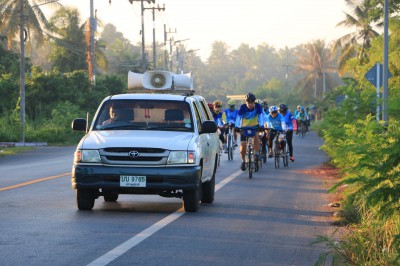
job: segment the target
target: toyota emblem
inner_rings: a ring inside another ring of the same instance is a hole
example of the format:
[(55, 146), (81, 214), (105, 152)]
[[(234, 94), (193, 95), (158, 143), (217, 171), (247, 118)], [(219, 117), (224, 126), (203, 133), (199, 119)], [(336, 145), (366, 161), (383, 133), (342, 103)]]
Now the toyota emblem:
[(130, 157), (135, 158), (139, 157), (140, 155), (141, 154), (137, 151), (130, 151), (128, 154)]

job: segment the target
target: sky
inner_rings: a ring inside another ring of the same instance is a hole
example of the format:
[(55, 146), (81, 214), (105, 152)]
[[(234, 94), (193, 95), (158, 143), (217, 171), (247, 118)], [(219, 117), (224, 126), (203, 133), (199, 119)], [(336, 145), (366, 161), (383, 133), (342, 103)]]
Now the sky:
[[(265, 43), (277, 49), (290, 48), (318, 39), (325, 40), (327, 44), (352, 30), (335, 26), (345, 18), (344, 12), (349, 12), (344, 0), (156, 0), (155, 5), (144, 2), (145, 9), (153, 6), (162, 8), (165, 3), (165, 11), (155, 11), (156, 42), (162, 43), (164, 39), (164, 23), (168, 31), (177, 33), (168, 33), (168, 39), (181, 40), (187, 50), (193, 50), (205, 61), (209, 56), (212, 43), (216, 41), (222, 41), (226, 43), (230, 50), (237, 49), (242, 42), (256, 48), (260, 44)], [(123, 33), (125, 38), (129, 39), (134, 44), (141, 42), (141, 0), (134, 0), (133, 5), (127, 0), (110, 0), (93, 0), (97, 16), (104, 24), (109, 23), (115, 25), (118, 31)], [(90, 17), (90, 0), (61, 0), (58, 2), (65, 6), (78, 8), (83, 19)], [(144, 10), (145, 40), (146, 47), (151, 47), (153, 40), (153, 22), (151, 9)]]

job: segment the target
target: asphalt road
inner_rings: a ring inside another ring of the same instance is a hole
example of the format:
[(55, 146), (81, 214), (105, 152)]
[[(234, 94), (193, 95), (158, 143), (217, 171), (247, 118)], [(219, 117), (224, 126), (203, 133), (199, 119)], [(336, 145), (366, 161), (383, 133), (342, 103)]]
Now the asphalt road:
[(296, 161), (285, 168), (275, 169), (271, 160), (250, 180), (246, 172), (241, 172), (238, 150), (233, 161), (228, 161), (225, 153), (217, 172), (215, 203), (203, 204), (198, 213), (184, 213), (180, 199), (138, 195), (120, 195), (117, 203), (105, 203), (101, 197), (97, 199), (93, 211), (78, 211), (75, 204), (75, 191), (71, 188), (70, 175), (74, 147), (43, 147), (21, 154), (0, 158), (0, 265), (136, 265), (313, 265), (324, 247), (310, 244), (317, 236), (330, 234), (333, 229), (329, 222), (330, 213), (324, 205), (328, 204), (323, 180), (306, 174), (304, 170), (315, 167), (328, 160), (324, 152), (318, 149), (323, 142), (312, 131), (302, 139), (296, 136), (294, 140)]

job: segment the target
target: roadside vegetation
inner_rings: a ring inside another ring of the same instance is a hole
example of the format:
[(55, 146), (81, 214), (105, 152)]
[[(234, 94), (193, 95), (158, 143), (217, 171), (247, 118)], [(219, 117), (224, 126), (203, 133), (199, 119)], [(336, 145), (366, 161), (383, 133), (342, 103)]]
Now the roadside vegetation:
[[(382, 106), (382, 99), (376, 97), (376, 89), (363, 76), (375, 63), (380, 61), (383, 53), (383, 39), (381, 35), (372, 39), (369, 46), (363, 48), (363, 57), (355, 57), (346, 61), (346, 72), (348, 77), (343, 79), (344, 85), (338, 87), (324, 99), (324, 117), (313, 126), (325, 140), (323, 148), (331, 158), (331, 164), (340, 169), (340, 177), (330, 191), (335, 193), (339, 190), (341, 194), (340, 211), (336, 223), (340, 226), (333, 236), (319, 236), (316, 243), (325, 243), (329, 251), (321, 255), (320, 260), (315, 264), (324, 266), (328, 261), (333, 265), (400, 265), (400, 128), (399, 112), (400, 92), (399, 61), (400, 23), (397, 17), (390, 21), (391, 32), (389, 46), (389, 69), (392, 75), (389, 81), (388, 114), (388, 124), (377, 120), (376, 113), (377, 102)], [(345, 96), (344, 101), (338, 104), (338, 96)]]
[(28, 151), (34, 149), (34, 147), (0, 147), (0, 157), (4, 157), (4, 156), (17, 154), (19, 153)]
[[(337, 232), (331, 236), (319, 236), (316, 242), (326, 244), (327, 250), (316, 264), (349, 265), (400, 265), (400, 259), (400, 97), (400, 17), (395, 15), (400, 11), (400, 0), (390, 1), (389, 69), (392, 76), (389, 81), (388, 126), (377, 121), (376, 104), (382, 104), (381, 98), (377, 98), (376, 88), (363, 77), (378, 61), (382, 63), (383, 47), (382, 25), (383, 17), (383, 0), (344, 0), (354, 12), (347, 14), (344, 21), (338, 21), (338, 25), (349, 28), (349, 33), (331, 44), (319, 39), (294, 47), (277, 50), (266, 43), (253, 47), (245, 43), (233, 49), (221, 41), (214, 42), (206, 63), (180, 43), (177, 48), (186, 60), (182, 66), (184, 72), (193, 72), (196, 90), (210, 102), (219, 99), (226, 103), (228, 95), (252, 92), (272, 105), (286, 103), (292, 111), (298, 104), (316, 107), (318, 121), (312, 125), (325, 140), (323, 148), (331, 158), (331, 164), (340, 170), (340, 178), (330, 191), (342, 190)], [(111, 24), (104, 25), (101, 34), (96, 34), (96, 83), (89, 82), (88, 46), (87, 25), (81, 22), (80, 14), (76, 10), (61, 8), (51, 18), (29, 19), (36, 25), (30, 25), (26, 44), (26, 142), (46, 142), (50, 144), (76, 144), (83, 134), (70, 130), (72, 118), (88, 116), (90, 121), (99, 103), (105, 96), (126, 92), (127, 71), (141, 72), (141, 44), (132, 44)], [(21, 125), (19, 87), (19, 62), (18, 1), (0, 0), (1, 23), (0, 30), (0, 141), (17, 142), (21, 140), (22, 129)], [(163, 45), (157, 44), (157, 66), (164, 65)], [(178, 68), (177, 55), (173, 54), (168, 59), (170, 71)], [(32, 0), (29, 8), (41, 9)], [(152, 70), (152, 62), (147, 61), (148, 70)], [(5, 154), (11, 150), (4, 148), (0, 155)]]

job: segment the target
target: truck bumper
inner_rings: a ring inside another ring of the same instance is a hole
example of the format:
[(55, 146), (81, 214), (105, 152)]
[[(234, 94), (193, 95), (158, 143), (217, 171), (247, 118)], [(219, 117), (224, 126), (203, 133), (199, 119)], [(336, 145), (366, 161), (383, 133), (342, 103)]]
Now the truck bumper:
[[(201, 177), (201, 166), (183, 167), (120, 167), (99, 166), (87, 165), (74, 165), (72, 169), (72, 178), (71, 180), (73, 189), (83, 189), (96, 190), (101, 189), (114, 191), (120, 194), (158, 194), (164, 191), (169, 191), (195, 189), (199, 187), (199, 181)], [(146, 176), (146, 187), (120, 187), (120, 175), (129, 176)]]

